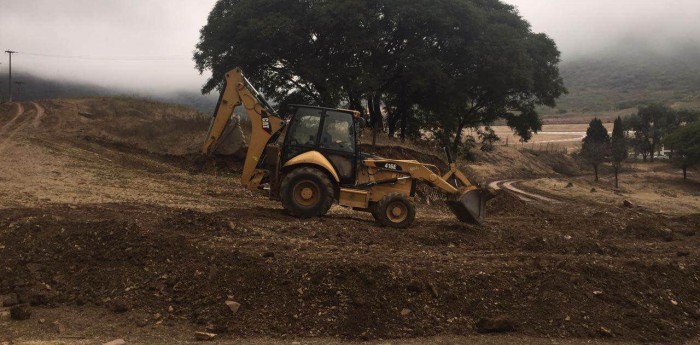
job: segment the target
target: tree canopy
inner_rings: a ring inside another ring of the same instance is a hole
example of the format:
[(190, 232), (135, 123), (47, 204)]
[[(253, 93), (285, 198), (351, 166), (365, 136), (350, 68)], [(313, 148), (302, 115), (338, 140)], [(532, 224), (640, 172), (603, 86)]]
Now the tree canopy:
[(534, 33), (513, 7), (495, 0), (218, 0), (201, 32), (194, 57), (199, 72), (211, 71), (213, 75), (202, 88), (205, 94), (221, 86), (221, 75), (239, 65), (273, 101), (284, 104), (288, 100), (331, 107), (344, 106), (359, 110), (368, 110), (372, 124), (387, 127), (390, 134), (421, 136), (427, 131), (434, 133), (434, 137), (457, 146), (462, 143), (462, 131), (467, 128), (477, 128), (503, 118), (525, 140), (530, 139), (532, 132), (542, 128), (536, 106), (554, 106), (556, 99), (565, 91), (558, 67), (560, 54), (554, 42), (544, 34)]
[(673, 132), (666, 138), (664, 143), (673, 150), (672, 159), (683, 169), (684, 179), (687, 178), (687, 168), (700, 164), (700, 120), (687, 125), (680, 127)]
[(632, 142), (635, 152), (642, 154), (644, 161), (649, 156), (653, 163), (655, 152), (660, 149), (665, 137), (683, 124), (694, 121), (700, 117), (698, 112), (687, 110), (676, 110), (664, 105), (658, 104), (651, 104), (640, 108), (637, 114), (630, 116), (625, 119), (625, 127), (633, 131), (634, 135)]

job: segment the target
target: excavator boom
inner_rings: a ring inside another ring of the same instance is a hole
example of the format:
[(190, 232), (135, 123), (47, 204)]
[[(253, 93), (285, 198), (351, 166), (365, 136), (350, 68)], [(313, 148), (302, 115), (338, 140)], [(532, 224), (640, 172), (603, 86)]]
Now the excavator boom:
[[(251, 124), (250, 140), (242, 174), (242, 184), (249, 186), (261, 156), (270, 138), (283, 129), (285, 123), (283, 119), (277, 116), (270, 105), (245, 77), (239, 67), (226, 73), (226, 79), (225, 86), (222, 92), (205, 142), (201, 151), (206, 155), (211, 155), (215, 153), (218, 145), (225, 140), (227, 129), (231, 123), (232, 119), (238, 120), (234, 115), (234, 109), (239, 106), (244, 106)], [(234, 126), (240, 128), (239, 124), (233, 123)]]

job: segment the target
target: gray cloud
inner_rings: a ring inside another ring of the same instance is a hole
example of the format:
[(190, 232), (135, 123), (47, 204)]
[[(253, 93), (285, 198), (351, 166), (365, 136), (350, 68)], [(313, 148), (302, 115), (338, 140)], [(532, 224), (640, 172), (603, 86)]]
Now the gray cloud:
[[(20, 51), (13, 59), (13, 67), (18, 71), (28, 72), (51, 78), (63, 78), (140, 91), (147, 90), (164, 90), (168, 91), (187, 89), (198, 90), (204, 79), (194, 69), (191, 55), (199, 36), (199, 30), (206, 22), (208, 13), (216, 0), (177, 1), (163, 0), (0, 0), (0, 48)], [(65, 56), (61, 58), (23, 54), (22, 52)], [(2, 68), (6, 72), (8, 58), (3, 53)], [(133, 60), (141, 57), (150, 57), (146, 60)], [(66, 57), (78, 56), (87, 57), (83, 59)]]
[(546, 33), (557, 42), (565, 60), (596, 55), (617, 50), (621, 46), (661, 52), (676, 49), (682, 46), (700, 47), (700, 1), (696, 0), (504, 0), (518, 8), (521, 15), (531, 23), (534, 31)]
[[(136, 92), (148, 90), (155, 91), (198, 90), (206, 78), (195, 71), (191, 56), (199, 35), (199, 29), (206, 23), (207, 15), (216, 0), (0, 0), (0, 48), (40, 54), (105, 58), (101, 60), (51, 57), (26, 54), (18, 54), (13, 62), (16, 70), (33, 73), (44, 77), (77, 80)], [(556, 40), (566, 59), (598, 54), (621, 44), (652, 47), (660, 51), (674, 49), (680, 44), (700, 46), (700, 0), (504, 0), (518, 7), (522, 16), (532, 23), (533, 30), (546, 33)], [(3, 54), (0, 69), (7, 71), (7, 55)], [(137, 57), (160, 57), (154, 61), (132, 60)]]

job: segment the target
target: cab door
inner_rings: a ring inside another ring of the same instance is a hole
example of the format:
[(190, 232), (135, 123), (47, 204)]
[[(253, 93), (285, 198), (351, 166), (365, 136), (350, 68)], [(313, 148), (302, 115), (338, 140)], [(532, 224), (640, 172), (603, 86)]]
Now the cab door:
[(356, 177), (356, 144), (354, 120), (351, 113), (333, 110), (327, 110), (319, 108), (310, 108), (300, 107), (291, 122), (286, 136), (282, 156), (282, 166), (292, 158), (309, 151), (317, 151), (324, 155), (333, 166), (338, 174), (342, 186), (354, 185)]
[(323, 113), (323, 109), (317, 108), (312, 108), (300, 107), (297, 111), (292, 120), (285, 138), (282, 153), (282, 160), (280, 166), (284, 166), (287, 161), (301, 154), (311, 151), (317, 150)]
[(335, 168), (339, 176), (341, 186), (351, 186), (355, 184), (356, 178), (356, 138), (354, 121), (352, 113), (333, 110), (326, 110), (322, 119), (320, 138), (318, 147), (318, 151), (324, 155), (331, 163)]

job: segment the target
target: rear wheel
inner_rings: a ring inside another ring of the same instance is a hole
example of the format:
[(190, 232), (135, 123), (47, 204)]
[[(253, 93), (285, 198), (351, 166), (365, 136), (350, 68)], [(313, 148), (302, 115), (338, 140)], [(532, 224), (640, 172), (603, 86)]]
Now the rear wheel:
[(382, 225), (390, 227), (404, 229), (409, 227), (415, 219), (415, 208), (413, 203), (405, 196), (399, 193), (392, 193), (383, 197), (376, 205), (373, 215)]
[(280, 194), (284, 208), (288, 210), (292, 215), (301, 218), (306, 218), (319, 217), (325, 215), (330, 208), (334, 200), (334, 186), (329, 177), (324, 173), (318, 169), (309, 167), (302, 167), (294, 170), (287, 174), (283, 179), (280, 186)]

